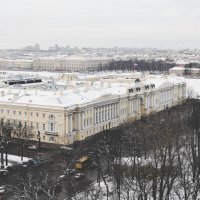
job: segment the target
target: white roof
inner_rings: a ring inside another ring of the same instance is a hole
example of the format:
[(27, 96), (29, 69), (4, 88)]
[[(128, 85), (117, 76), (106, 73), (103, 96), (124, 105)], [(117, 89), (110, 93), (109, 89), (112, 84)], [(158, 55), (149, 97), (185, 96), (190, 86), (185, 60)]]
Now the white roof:
[[(64, 87), (65, 83), (58, 81), (58, 84), (63, 85), (63, 87), (57, 91), (51, 90), (45, 91), (41, 89), (32, 89), (30, 88), (25, 90), (23, 89), (18, 89), (13, 87), (5, 88), (1, 88), (0, 92), (4, 92), (6, 94), (0, 96), (0, 102), (15, 103), (25, 105), (33, 105), (65, 107), (69, 107), (77, 104), (81, 105), (93, 102), (94, 101), (98, 101), (99, 98), (110, 98), (114, 96), (125, 95), (127, 94), (127, 89), (135, 86), (139, 83), (135, 83), (134, 78), (133, 80), (124, 78), (125, 79), (119, 78), (121, 79), (115, 78), (110, 81), (105, 80), (97, 81), (89, 82), (91, 81), (72, 81), (67, 82), (66, 86)], [(168, 83), (175, 84), (184, 82), (184, 79), (180, 77), (172, 76), (149, 75), (141, 79), (143, 81), (138, 84), (155, 84), (156, 88), (162, 87), (162, 85)], [(103, 74), (91, 75), (92, 76), (100, 76), (102, 77), (109, 74), (109, 73), (101, 73)], [(43, 72), (37, 72), (39, 76), (43, 76)], [(129, 75), (128, 73), (124, 73), (125, 77)], [(84, 79), (85, 75), (80, 75)], [(123, 77), (123, 72), (120, 76)], [(112, 75), (114, 73), (110, 73)]]

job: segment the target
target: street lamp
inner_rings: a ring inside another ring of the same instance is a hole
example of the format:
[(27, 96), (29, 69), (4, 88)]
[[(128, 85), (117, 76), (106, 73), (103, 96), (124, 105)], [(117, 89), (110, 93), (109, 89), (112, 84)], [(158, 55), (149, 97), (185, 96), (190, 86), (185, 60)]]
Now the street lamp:
[(0, 143), (1, 155), (1, 169), (4, 169), (4, 162), (3, 151), (4, 147), (2, 142)]
[(41, 143), (40, 131), (38, 129), (38, 136), (37, 134), (38, 142), (38, 153), (40, 153), (40, 149), (41, 145), (40, 143)]

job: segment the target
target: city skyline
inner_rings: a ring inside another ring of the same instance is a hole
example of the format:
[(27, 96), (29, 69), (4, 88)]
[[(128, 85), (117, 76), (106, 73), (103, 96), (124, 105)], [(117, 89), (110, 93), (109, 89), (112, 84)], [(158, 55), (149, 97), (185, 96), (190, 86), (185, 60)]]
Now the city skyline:
[(189, 2), (185, 0), (178, 0), (174, 1), (170, 0), (164, 2), (157, 0), (150, 2), (147, 0), (137, 1), (139, 0), (115, 0), (105, 1), (107, 0), (98, 1), (86, 0), (84, 3), (79, 0), (71, 1), (58, 0), (60, 1), (51, 0), (47, 1), (31, 0), (28, 1), (22, 0), (17, 1), (10, 0), (3, 1), (0, 10), (0, 22), (1, 26), (0, 49), (11, 48), (20, 48), (27, 45), (38, 43), (44, 49), (55, 44), (62, 46), (69, 44), (73, 46), (84, 47), (110, 47), (117, 46), (122, 47), (151, 48), (177, 49), (184, 48), (200, 48), (200, 30), (199, 22), (200, 14), (198, 11), (200, 4), (197, 0), (192, 0)]

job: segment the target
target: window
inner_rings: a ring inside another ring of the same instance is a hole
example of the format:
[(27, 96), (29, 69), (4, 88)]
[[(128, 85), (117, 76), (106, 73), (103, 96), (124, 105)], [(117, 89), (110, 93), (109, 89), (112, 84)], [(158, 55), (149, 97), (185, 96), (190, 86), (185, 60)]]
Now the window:
[(19, 115), (21, 115), (21, 112), (19, 112)]
[(54, 124), (52, 123), (50, 123), (50, 131), (53, 132), (54, 130)]
[(55, 122), (56, 124), (54, 115), (51, 114), (49, 117), (48, 124), (48, 131), (53, 132), (55, 131)]
[(96, 123), (98, 123), (98, 113), (96, 111)]
[(31, 122), (30, 125), (31, 128), (33, 128), (33, 122)]
[(19, 121), (19, 127), (23, 126), (22, 125), (21, 121)]
[(37, 118), (39, 115), (37, 112), (36, 114)]
[(49, 141), (54, 141), (54, 137), (49, 137)]
[(36, 128), (39, 129), (39, 123), (36, 123)]
[(33, 114), (31, 111), (30, 115), (32, 116)]
[(9, 110), (7, 110), (7, 114), (9, 114)]
[(27, 112), (24, 112), (25, 116), (27, 115)]
[(43, 124), (43, 130), (45, 130), (45, 124)]
[(45, 114), (43, 112), (43, 118), (45, 118)]
[(25, 124), (25, 129), (27, 126), (27, 122), (25, 122), (24, 126)]
[(14, 116), (16, 112), (17, 111), (13, 111)]
[(45, 136), (43, 136), (43, 140), (45, 140)]

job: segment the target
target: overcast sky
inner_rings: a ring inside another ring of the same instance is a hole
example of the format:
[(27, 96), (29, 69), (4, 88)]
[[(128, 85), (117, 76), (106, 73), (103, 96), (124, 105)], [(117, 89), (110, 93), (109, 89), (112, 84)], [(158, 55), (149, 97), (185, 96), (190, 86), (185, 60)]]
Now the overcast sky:
[(63, 46), (67, 45), (83, 47), (83, 46), (100, 47), (111, 47), (115, 46), (128, 47), (146, 47), (169, 48), (200, 48), (200, 0), (110, 0), (0, 0), (0, 48), (17, 48), (31, 44), (39, 43), (42, 48), (46, 48), (55, 44)]

